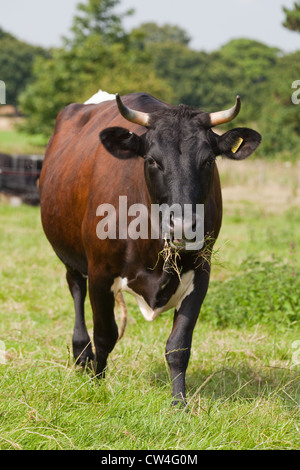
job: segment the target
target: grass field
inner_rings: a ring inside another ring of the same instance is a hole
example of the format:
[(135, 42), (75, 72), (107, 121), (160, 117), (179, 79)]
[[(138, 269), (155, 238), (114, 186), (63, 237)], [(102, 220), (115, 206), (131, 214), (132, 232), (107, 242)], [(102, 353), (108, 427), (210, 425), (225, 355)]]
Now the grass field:
[(30, 136), (13, 129), (1, 129), (1, 118), (0, 121), (0, 149), (1, 153), (16, 154), (43, 154), (47, 140), (45, 137), (38, 135), (32, 135)]
[[(6, 355), (0, 368), (0, 449), (148, 449), (181, 450), (210, 449), (300, 449), (300, 327), (300, 216), (299, 205), (300, 189), (299, 168), (296, 164), (272, 163), (254, 161), (235, 163), (221, 161), (220, 166), (223, 185), (224, 207), (223, 227), (214, 257), (211, 284), (194, 333), (192, 353), (187, 375), (188, 411), (171, 408), (171, 383), (164, 355), (165, 344), (172, 326), (172, 312), (162, 314), (152, 323), (145, 322), (131, 297), (127, 296), (129, 315), (126, 333), (109, 358), (107, 378), (101, 383), (74, 367), (71, 349), (71, 340), (74, 317), (72, 301), (65, 280), (64, 270), (42, 233), (38, 208), (24, 206), (12, 207), (4, 203), (0, 207), (0, 268), (0, 339)], [(87, 325), (92, 334), (92, 318), (90, 306), (87, 301)]]

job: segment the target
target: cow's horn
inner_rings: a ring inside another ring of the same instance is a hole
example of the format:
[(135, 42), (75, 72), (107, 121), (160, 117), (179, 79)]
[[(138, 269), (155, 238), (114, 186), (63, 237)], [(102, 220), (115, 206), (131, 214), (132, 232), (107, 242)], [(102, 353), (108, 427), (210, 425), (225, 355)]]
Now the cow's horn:
[(235, 105), (231, 108), (227, 110), (211, 113), (209, 115), (212, 128), (214, 126), (229, 122), (235, 118), (238, 114), (240, 110), (241, 106), (241, 100), (239, 96), (237, 96), (236, 99)]
[(117, 103), (120, 113), (123, 117), (129, 121), (146, 127), (149, 126), (150, 116), (148, 113), (145, 113), (140, 111), (136, 111), (132, 109), (129, 108), (123, 104), (120, 97), (118, 93), (116, 95), (116, 99)]

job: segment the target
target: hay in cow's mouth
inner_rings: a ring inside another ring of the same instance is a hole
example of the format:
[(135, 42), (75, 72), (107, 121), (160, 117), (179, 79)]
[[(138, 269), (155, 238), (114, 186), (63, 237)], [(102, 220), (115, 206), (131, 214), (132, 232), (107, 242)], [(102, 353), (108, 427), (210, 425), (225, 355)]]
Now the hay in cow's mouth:
[(155, 269), (161, 256), (163, 260), (163, 271), (171, 274), (175, 272), (177, 274), (181, 283), (181, 275), (182, 267), (178, 267), (178, 262), (181, 258), (180, 253), (183, 249), (183, 246), (179, 245), (176, 247), (175, 245), (171, 245), (169, 240), (165, 237), (164, 240), (164, 245), (161, 251), (159, 251), (157, 260), (153, 268), (150, 269)]

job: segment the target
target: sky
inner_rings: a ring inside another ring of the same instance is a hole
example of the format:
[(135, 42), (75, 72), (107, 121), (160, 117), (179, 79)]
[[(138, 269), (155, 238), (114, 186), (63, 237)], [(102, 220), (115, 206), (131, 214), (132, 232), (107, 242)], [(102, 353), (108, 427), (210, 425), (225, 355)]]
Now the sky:
[[(281, 7), (293, 8), (294, 0), (132, 0), (122, 0), (116, 11), (124, 12), (130, 8), (135, 8), (135, 14), (131, 17), (124, 20), (124, 27), (129, 30), (145, 22), (154, 22), (160, 25), (167, 23), (177, 25), (185, 29), (192, 39), (190, 45), (193, 49), (210, 51), (215, 50), (235, 38), (245, 37), (263, 42), (268, 45), (277, 47), (286, 52), (292, 52), (300, 49), (300, 34), (288, 30), (281, 25), (285, 17)], [(41, 45), (45, 47), (58, 46), (62, 44), (61, 37), (68, 34), (79, 0), (0, 0), (0, 27), (16, 36), (20, 39), (36, 45)]]

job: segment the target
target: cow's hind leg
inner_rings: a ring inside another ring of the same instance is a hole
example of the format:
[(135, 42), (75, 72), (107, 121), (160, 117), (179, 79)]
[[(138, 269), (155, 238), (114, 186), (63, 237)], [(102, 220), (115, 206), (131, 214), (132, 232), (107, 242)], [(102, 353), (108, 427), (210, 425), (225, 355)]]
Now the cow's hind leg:
[(118, 329), (114, 315), (114, 306), (115, 302), (114, 295), (110, 288), (111, 284), (101, 278), (101, 276), (95, 275), (89, 269), (89, 294), (93, 312), (94, 330), (94, 342), (96, 353), (94, 368), (95, 374), (100, 377), (104, 377), (107, 360), (109, 354), (113, 349), (118, 339)]
[(72, 341), (74, 358), (79, 365), (84, 365), (93, 360), (94, 356), (92, 349), (91, 341), (86, 328), (84, 312), (84, 303), (87, 291), (87, 279), (85, 278), (77, 271), (67, 268), (67, 272), (66, 276), (69, 288), (74, 301), (75, 313), (75, 322)]

